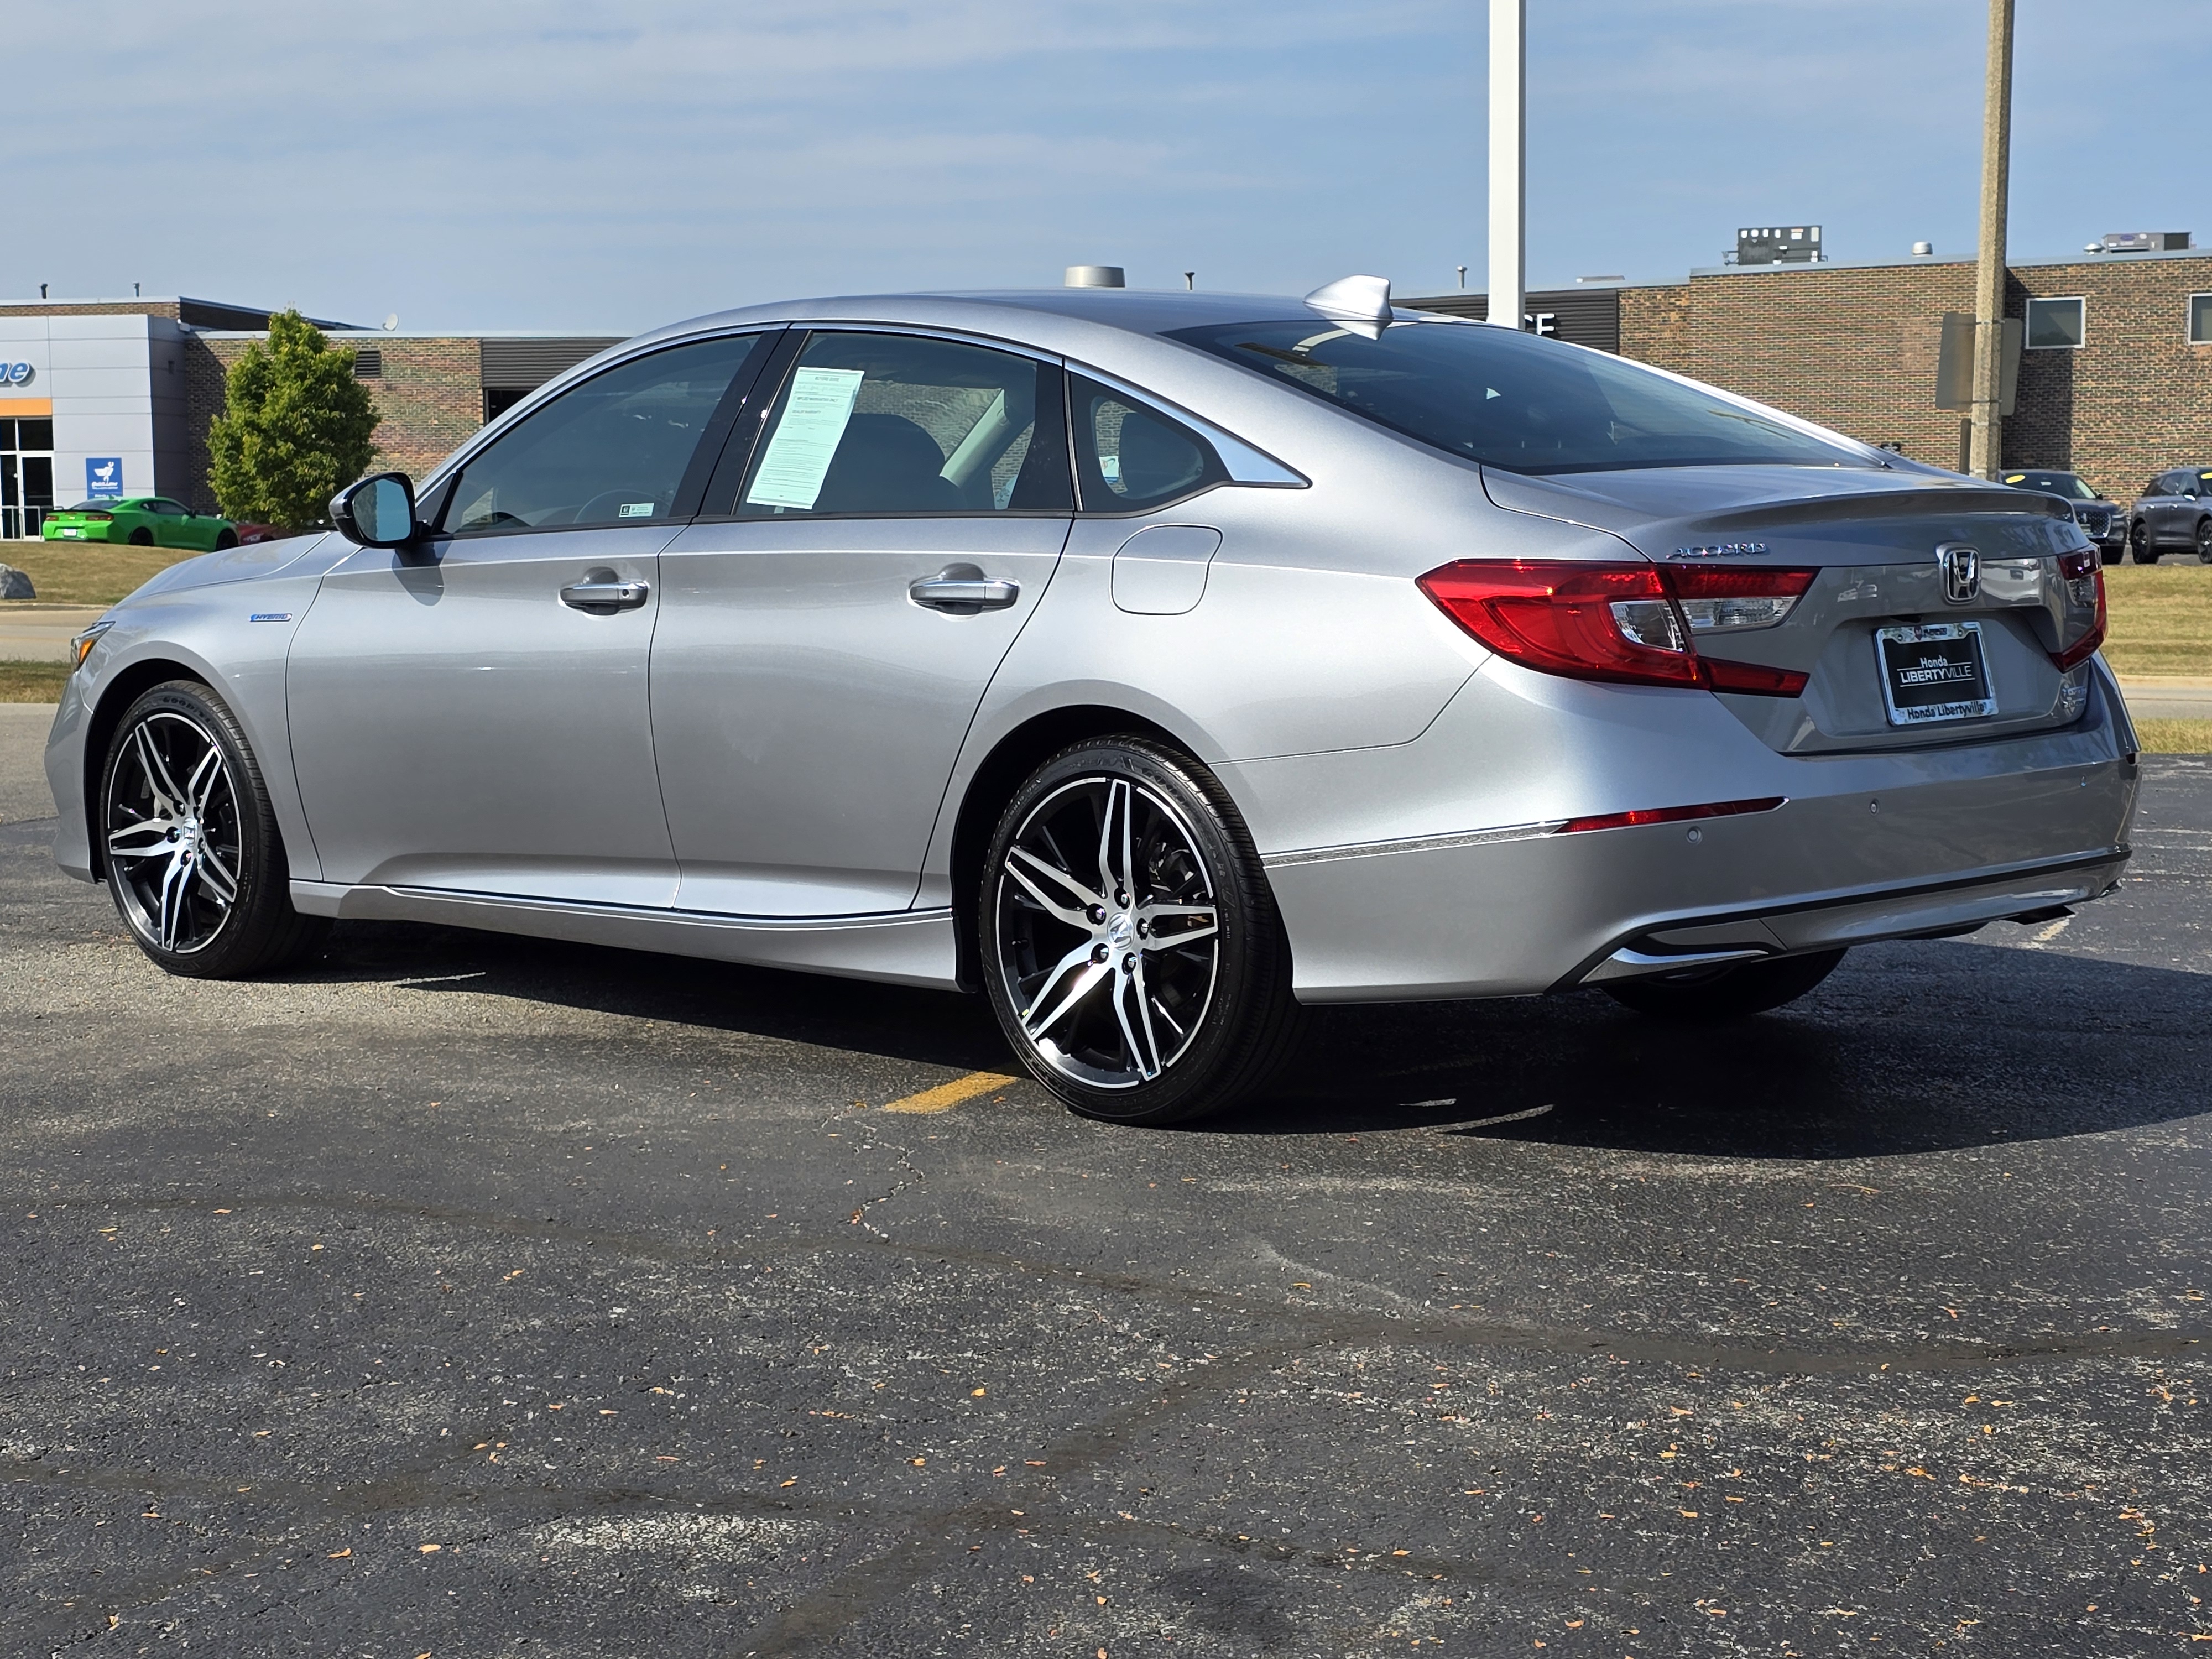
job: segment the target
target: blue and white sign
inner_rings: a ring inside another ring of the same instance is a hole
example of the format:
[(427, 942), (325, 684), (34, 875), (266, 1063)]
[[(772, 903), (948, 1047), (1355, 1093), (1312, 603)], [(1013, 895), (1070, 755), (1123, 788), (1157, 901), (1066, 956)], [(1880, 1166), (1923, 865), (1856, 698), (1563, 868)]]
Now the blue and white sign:
[(88, 457), (86, 463), (86, 492), (89, 499), (120, 499), (124, 494), (120, 457)]
[(0, 362), (0, 382), (14, 385), (26, 385), (33, 379), (35, 372), (33, 365), (27, 362), (18, 361), (11, 362)]

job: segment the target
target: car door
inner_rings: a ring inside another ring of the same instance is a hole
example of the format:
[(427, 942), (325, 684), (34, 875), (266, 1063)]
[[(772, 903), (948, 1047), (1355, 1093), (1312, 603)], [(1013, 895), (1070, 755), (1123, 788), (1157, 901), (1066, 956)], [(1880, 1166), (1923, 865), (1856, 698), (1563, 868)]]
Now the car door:
[(2178, 470), (2160, 476), (2157, 496), (2152, 503), (2153, 515), (2150, 532), (2154, 545), (2171, 546), (2184, 539), (2184, 524), (2195, 503), (2186, 495), (2191, 481), (2188, 472)]
[(168, 499), (155, 497), (146, 500), (142, 505), (155, 544), (165, 548), (188, 549), (192, 544), (185, 530), (185, 510), (181, 504)]
[(842, 915), (904, 909), (914, 902), (930, 831), (963, 737), (988, 682), (1052, 576), (1073, 519), (1059, 362), (956, 339), (876, 330), (825, 328), (794, 337), (761, 386), (758, 437), (728, 458), (708, 504), (721, 510), (687, 528), (663, 554), (664, 603), (652, 655), (653, 727), (685, 909), (770, 916)]
[(665, 908), (675, 897), (676, 867), (660, 800), (647, 693), (647, 653), (659, 602), (657, 556), (695, 506), (733, 413), (732, 387), (762, 344), (756, 334), (691, 341), (627, 360), (562, 392), (470, 457), (423, 509), (435, 532), (417, 549), (357, 550), (331, 570), (299, 628), (287, 666), (289, 719), (299, 784), (325, 880)]

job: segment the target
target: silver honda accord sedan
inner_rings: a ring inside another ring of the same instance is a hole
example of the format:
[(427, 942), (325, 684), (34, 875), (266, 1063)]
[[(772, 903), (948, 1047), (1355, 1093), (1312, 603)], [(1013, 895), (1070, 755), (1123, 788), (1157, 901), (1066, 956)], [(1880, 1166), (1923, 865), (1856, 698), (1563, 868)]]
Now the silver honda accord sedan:
[(1184, 1119), (1247, 1097), (1281, 1063), (1301, 1005), (1602, 990), (1638, 1011), (1697, 1019), (1755, 1014), (1805, 994), (1855, 945), (2050, 915), (2111, 890), (2127, 857), (2138, 745), (2099, 647), (2106, 619), (2099, 556), (2061, 502), (1936, 471), (1692, 381), (1546, 338), (1392, 308), (1386, 283), (1362, 276), (1294, 299), (1087, 289), (830, 300), (736, 310), (647, 334), (574, 369), (480, 433), (419, 484), (384, 473), (340, 494), (327, 532), (210, 555), (163, 572), (83, 635), (47, 750), (64, 869), (107, 885), (145, 953), (168, 972), (220, 978), (271, 971), (313, 948), (331, 918), (401, 918), (985, 994), (1027, 1068), (1077, 1110), (1125, 1122)]

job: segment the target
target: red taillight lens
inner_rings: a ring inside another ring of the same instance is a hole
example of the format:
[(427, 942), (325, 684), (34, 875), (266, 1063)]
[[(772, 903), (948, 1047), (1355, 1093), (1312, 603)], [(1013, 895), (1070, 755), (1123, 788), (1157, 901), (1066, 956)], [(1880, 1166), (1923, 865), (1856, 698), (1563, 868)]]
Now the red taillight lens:
[(2057, 561), (2061, 576), (2070, 584), (2094, 580), (2094, 614), (2090, 626), (2083, 635), (2061, 650), (2051, 653), (2055, 664), (2063, 672), (2087, 659), (2099, 648), (2106, 633), (2107, 607), (2101, 555), (2094, 548), (2063, 554)]
[[(1696, 686), (1696, 659), (1688, 650), (1653, 642), (1650, 632), (1634, 641), (1623, 631), (1615, 606), (1635, 612), (1651, 606), (1664, 622), (1672, 609), (1655, 565), (1540, 561), (1465, 561), (1443, 567), (1418, 579), (1421, 589), (1459, 625), (1492, 650), (1524, 666), (1578, 678), (1626, 683)], [(1657, 635), (1686, 643), (1678, 623)]]
[(1764, 798), (1662, 809), (1643, 809), (1570, 819), (1557, 832), (1561, 834), (1771, 811), (1786, 804), (1786, 798)]
[(86, 520), (100, 522), (112, 522), (113, 516), (112, 513), (102, 511), (89, 511), (82, 515)]
[(1522, 665), (1567, 677), (1614, 683), (1693, 687), (1764, 695), (1796, 696), (1808, 683), (1804, 673), (1700, 657), (1693, 643), (1698, 635), (1772, 626), (1786, 616), (1818, 574), (1810, 569), (1765, 570), (1528, 560), (1458, 562), (1422, 575), (1418, 585), (1453, 620), (1487, 647)]

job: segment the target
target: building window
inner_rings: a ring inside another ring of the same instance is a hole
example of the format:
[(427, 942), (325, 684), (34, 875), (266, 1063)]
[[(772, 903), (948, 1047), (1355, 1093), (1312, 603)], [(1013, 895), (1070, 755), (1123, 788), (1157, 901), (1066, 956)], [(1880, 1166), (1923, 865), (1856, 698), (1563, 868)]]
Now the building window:
[(2031, 299), (2027, 302), (2026, 344), (2027, 349), (2078, 349), (2083, 345), (2085, 335), (2085, 301), (2080, 297)]
[(2191, 343), (2212, 343), (2212, 294), (2197, 294), (2190, 296), (2188, 302), (2188, 339)]

